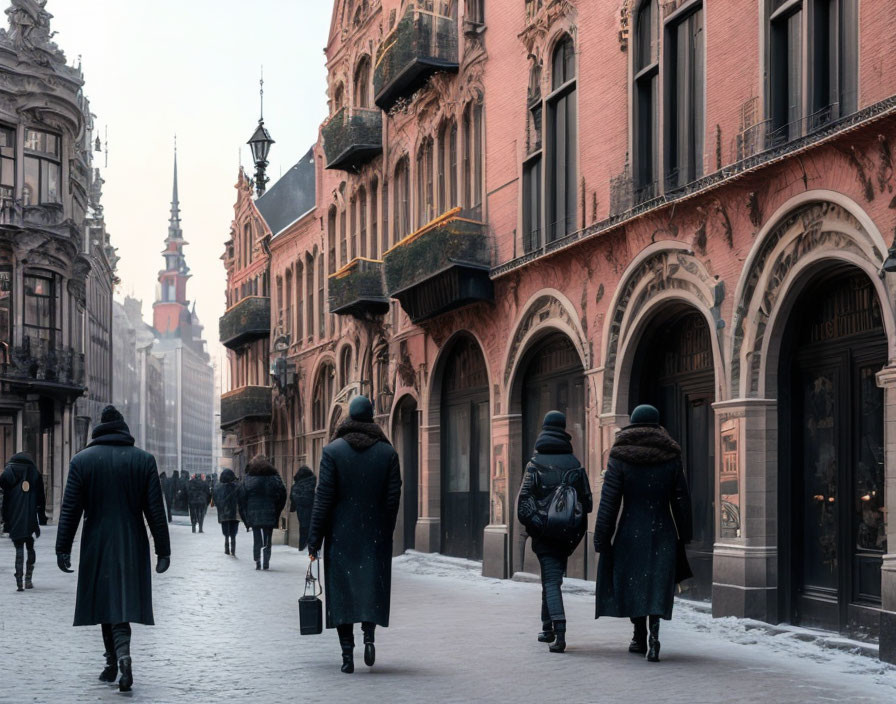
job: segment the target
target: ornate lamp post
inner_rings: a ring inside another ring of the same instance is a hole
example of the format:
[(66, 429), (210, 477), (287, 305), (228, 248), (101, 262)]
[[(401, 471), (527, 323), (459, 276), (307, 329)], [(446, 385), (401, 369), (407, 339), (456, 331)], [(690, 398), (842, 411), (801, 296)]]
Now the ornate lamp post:
[(256, 168), (255, 182), (256, 192), (259, 197), (263, 195), (266, 189), (266, 185), (269, 180), (265, 173), (268, 165), (268, 157), (271, 147), (275, 142), (264, 125), (263, 110), (263, 75), (260, 82), (261, 110), (259, 123), (248, 143), (251, 149), (253, 158)]

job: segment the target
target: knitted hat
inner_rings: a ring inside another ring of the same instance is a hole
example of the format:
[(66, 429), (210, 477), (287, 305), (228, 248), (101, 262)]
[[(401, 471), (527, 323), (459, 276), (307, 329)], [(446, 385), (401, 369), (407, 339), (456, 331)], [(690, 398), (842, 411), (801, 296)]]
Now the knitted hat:
[(566, 418), (565, 414), (559, 411), (550, 411), (545, 415), (543, 423), (543, 429), (547, 430), (550, 429), (555, 429), (566, 430)]
[(351, 419), (360, 422), (373, 422), (373, 407), (370, 400), (366, 396), (360, 395), (350, 401), (349, 412)]
[(659, 412), (653, 405), (643, 404), (636, 407), (632, 412), (630, 418), (631, 425), (654, 426), (658, 426), (660, 422), (660, 417)]
[(112, 405), (108, 405), (103, 409), (101, 417), (101, 423), (108, 423), (118, 421), (123, 421), (124, 419), (121, 413)]

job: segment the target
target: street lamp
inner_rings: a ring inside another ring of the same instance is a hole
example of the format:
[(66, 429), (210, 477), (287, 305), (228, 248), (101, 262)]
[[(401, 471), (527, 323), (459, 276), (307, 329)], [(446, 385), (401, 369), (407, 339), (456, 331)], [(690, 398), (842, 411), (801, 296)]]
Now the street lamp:
[(256, 169), (255, 183), (256, 187), (256, 192), (259, 197), (264, 194), (268, 180), (265, 172), (268, 165), (268, 157), (271, 147), (275, 142), (264, 125), (263, 110), (263, 73), (260, 82), (261, 112), (258, 126), (248, 142), (251, 149)]

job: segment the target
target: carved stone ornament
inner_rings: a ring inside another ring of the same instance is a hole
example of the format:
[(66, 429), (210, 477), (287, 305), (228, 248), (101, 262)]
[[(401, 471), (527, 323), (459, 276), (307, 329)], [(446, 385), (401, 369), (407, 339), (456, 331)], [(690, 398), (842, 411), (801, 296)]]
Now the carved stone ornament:
[(571, 0), (544, 0), (540, 8), (528, 15), (526, 28), (518, 35), (529, 53), (535, 53), (535, 47), (547, 36), (555, 22), (575, 13), (575, 6)]
[(9, 8), (5, 11), (9, 19), (10, 30), (4, 30), (1, 36), (9, 41), (17, 51), (28, 54), (36, 63), (43, 65), (54, 63), (65, 63), (65, 55), (52, 40), (55, 33), (50, 30), (51, 14), (45, 10), (47, 0), (11, 0)]

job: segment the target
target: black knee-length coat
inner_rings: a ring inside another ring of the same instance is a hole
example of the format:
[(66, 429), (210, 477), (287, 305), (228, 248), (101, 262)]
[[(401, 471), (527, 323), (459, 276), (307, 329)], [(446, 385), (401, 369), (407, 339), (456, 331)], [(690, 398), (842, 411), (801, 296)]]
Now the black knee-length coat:
[(239, 484), (236, 480), (234, 472), (230, 469), (226, 469), (222, 472), (220, 481), (214, 490), (214, 501), (217, 508), (218, 522), (223, 523), (229, 521), (238, 521), (240, 517), (238, 511), (238, 500)]
[(600, 553), (596, 592), (596, 616), (637, 617), (653, 615), (671, 619), (676, 583), (691, 575), (682, 548), (692, 538), (692, 519), (689, 493), (682, 467), (680, 447), (662, 427), (628, 426), (617, 435), (605, 475), (594, 535), (595, 549)]
[(376, 424), (348, 420), (339, 427), (336, 440), (323, 449), (308, 542), (310, 551), (319, 551), (323, 543), (324, 588), (327, 628), (334, 628), (340, 624), (371, 622), (384, 627), (389, 626), (391, 584), (392, 538), (399, 506), (402, 485), (398, 455)]
[(46, 525), (47, 519), (45, 512), (45, 496), (43, 478), (28, 454), (18, 453), (11, 457), (0, 477), (0, 486), (3, 490), (3, 501), (2, 508), (3, 520), (11, 540), (15, 541), (27, 539), (40, 534), (39, 525)]
[(125, 423), (121, 421), (97, 425), (90, 444), (72, 459), (62, 505), (55, 552), (69, 555), (82, 515), (84, 520), (81, 542), (74, 626), (127, 622), (153, 625), (151, 567), (149, 547), (144, 518), (152, 534), (157, 556), (171, 556), (167, 519), (156, 463), (152, 455), (136, 447)]

